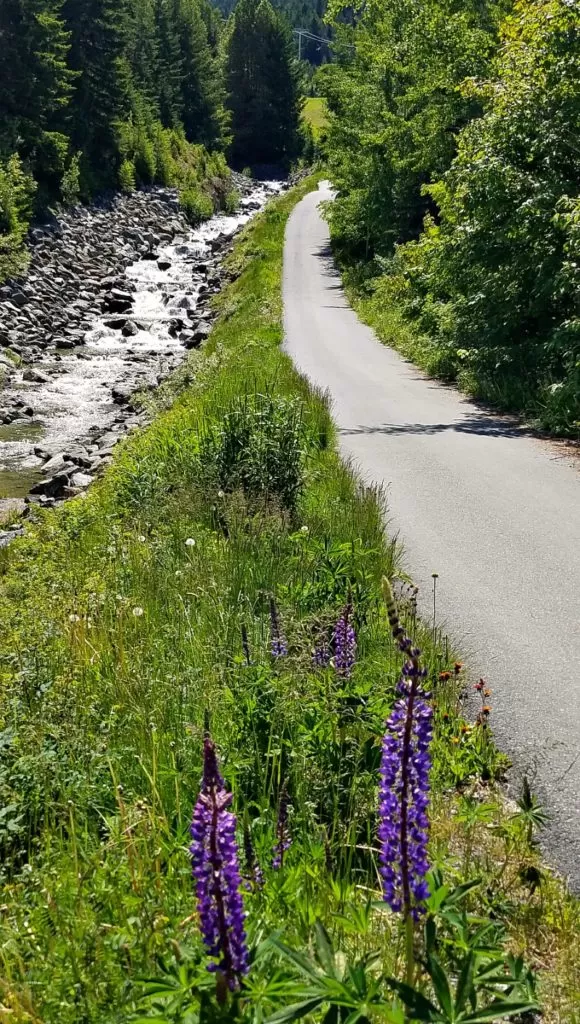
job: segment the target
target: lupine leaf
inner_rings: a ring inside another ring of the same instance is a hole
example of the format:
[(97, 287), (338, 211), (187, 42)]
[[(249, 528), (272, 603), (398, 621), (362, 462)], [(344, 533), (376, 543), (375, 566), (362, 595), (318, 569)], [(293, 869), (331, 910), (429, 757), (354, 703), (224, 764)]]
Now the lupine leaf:
[(493, 1002), (489, 1007), (474, 1011), (465, 1016), (460, 1017), (461, 1024), (491, 1024), (500, 1019), (514, 1016), (525, 1012), (537, 1010), (538, 1008), (537, 1004), (530, 1002), (498, 1001)]
[(289, 1022), (298, 1020), (317, 1009), (324, 1001), (323, 996), (318, 996), (300, 1003), (293, 1004), (276, 1012), (265, 1020), (265, 1024), (284, 1024), (284, 1022)]

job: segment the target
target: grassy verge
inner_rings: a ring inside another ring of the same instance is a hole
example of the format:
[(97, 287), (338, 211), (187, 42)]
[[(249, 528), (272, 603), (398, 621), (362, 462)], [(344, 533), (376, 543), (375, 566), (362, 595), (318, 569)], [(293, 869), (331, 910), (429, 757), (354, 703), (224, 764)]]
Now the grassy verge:
[[(416, 926), (416, 985), (431, 999), (439, 984), (434, 955), (452, 980), (469, 961), (465, 990), (483, 1007), (500, 991), (533, 999), (533, 978), (516, 957), (522, 953), (540, 972), (539, 996), (549, 1021), (573, 1024), (579, 1019), (578, 907), (540, 864), (532, 842), (541, 818), (531, 799), (507, 812), (494, 782), (505, 767), (490, 738), (487, 712), (471, 727), (460, 717), (463, 671), (439, 632), (416, 621), (415, 595), (383, 530), (381, 495), (364, 487), (338, 457), (329, 411), (280, 351), (282, 246), (286, 220), (294, 204), (313, 184), (307, 182), (269, 207), (237, 244), (230, 268), (236, 279), (218, 299), (221, 315), (206, 349), (191, 361), (186, 389), (149, 427), (126, 442), (105, 479), (86, 496), (39, 520), (25, 539), (0, 552), (0, 678), (3, 696), (0, 752), (2, 887), (0, 999), (7, 1021), (70, 1024), (155, 1020), (162, 1022), (304, 1020), (315, 1022), (448, 1019), (405, 1014), (385, 976), (402, 978), (406, 953), (401, 921), (380, 900), (376, 839), (376, 802), (381, 738), (401, 671), (401, 655), (390, 633), (381, 592), (382, 575), (395, 579), (403, 625), (421, 645), (434, 705), (430, 856), (433, 870), (426, 929)], [(198, 928), (188, 849), (191, 812), (199, 790), (202, 740), (209, 719), (238, 818), (265, 875), (244, 893), (252, 967), (242, 995), (216, 1003)], [(335, 624), (348, 603), (358, 642), (353, 671), (326, 664)], [(279, 870), (271, 865), (286, 793), (289, 803), (284, 839), (292, 840)], [(298, 958), (267, 937), (281, 933), (286, 947), (303, 951)]]
[(531, 371), (523, 366), (509, 371), (498, 361), (496, 367), (488, 366), (484, 369), (471, 359), (468, 352), (440, 345), (420, 328), (415, 320), (407, 314), (389, 274), (369, 278), (368, 271), (345, 263), (342, 268), (344, 286), (351, 303), (362, 320), (374, 330), (382, 342), (394, 348), (431, 376), (454, 384), (469, 397), (489, 404), (501, 412), (514, 413), (523, 417), (535, 428), (550, 435), (578, 440), (580, 436), (578, 423), (574, 418), (574, 400), (569, 387), (563, 389), (553, 388), (551, 379), (541, 380)]

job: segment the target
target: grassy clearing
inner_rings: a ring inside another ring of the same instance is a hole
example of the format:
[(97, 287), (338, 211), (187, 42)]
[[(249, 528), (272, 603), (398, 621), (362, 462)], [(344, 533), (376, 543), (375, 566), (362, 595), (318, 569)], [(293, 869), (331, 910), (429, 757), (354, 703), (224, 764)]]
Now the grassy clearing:
[[(241, 238), (230, 264), (234, 281), (219, 299), (221, 317), (206, 348), (181, 375), (182, 394), (148, 428), (125, 443), (106, 478), (86, 496), (41, 519), (24, 540), (0, 552), (0, 680), (3, 690), (0, 765), (3, 884), (0, 929), (2, 1013), (7, 1021), (70, 1024), (146, 1020), (181, 1022), (296, 1020), (340, 1022), (428, 1019), (403, 1013), (383, 976), (402, 977), (406, 950), (400, 922), (380, 900), (375, 821), (380, 741), (402, 663), (388, 626), (381, 591), (382, 575), (395, 579), (403, 623), (421, 646), (435, 705), (431, 859), (434, 868), (427, 937), (452, 978), (471, 951), (479, 974), (497, 958), (501, 980), (476, 981), (478, 1006), (487, 1004), (498, 990), (532, 994), (533, 978), (516, 958), (521, 952), (540, 973), (538, 994), (550, 1023), (577, 1024), (580, 990), (577, 957), (580, 917), (577, 906), (541, 865), (533, 843), (540, 816), (530, 801), (506, 811), (496, 786), (505, 764), (491, 742), (486, 715), (472, 727), (461, 718), (462, 669), (436, 627), (416, 621), (414, 589), (404, 580), (397, 551), (384, 535), (381, 495), (364, 487), (338, 457), (329, 411), (280, 351), (282, 243), (287, 216), (309, 182), (272, 204)], [(188, 850), (191, 811), (199, 790), (202, 738), (208, 717), (241, 828), (248, 833), (265, 876), (265, 887), (244, 893), (253, 963), (243, 994), (221, 1006), (210, 996), (215, 985), (199, 937)], [(351, 677), (313, 663), (312, 650), (328, 646), (336, 620), (350, 599), (357, 633), (357, 660)], [(281, 871), (271, 868), (278, 810), (285, 784), (288, 792), (290, 845)], [(270, 598), (275, 598), (288, 653), (271, 657)], [(319, 963), (307, 968), (266, 938), (274, 934)], [(434, 983), (422, 966), (415, 980), (432, 997)], [(314, 984), (321, 999), (290, 1012)], [(352, 1002), (329, 1007), (338, 987)], [(416, 928), (417, 951), (424, 950), (421, 927)]]
[(328, 122), (328, 116), (325, 98), (319, 97), (310, 97), (306, 99), (302, 112), (302, 117), (305, 122), (310, 125), (316, 137), (323, 131), (327, 126)]

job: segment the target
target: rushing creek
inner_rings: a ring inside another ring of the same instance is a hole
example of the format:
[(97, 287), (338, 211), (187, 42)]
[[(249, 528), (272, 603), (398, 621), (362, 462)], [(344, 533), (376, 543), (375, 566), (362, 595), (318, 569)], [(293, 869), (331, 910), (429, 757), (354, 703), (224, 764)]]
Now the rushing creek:
[(43, 476), (43, 465), (58, 453), (81, 451), (90, 457), (99, 451), (99, 441), (117, 431), (120, 436), (137, 421), (123, 397), (140, 387), (154, 387), (186, 357), (183, 329), (199, 324), (200, 312), (196, 312), (201, 296), (219, 289), (219, 258), (215, 254), (282, 186), (274, 181), (256, 185), (241, 201), (239, 212), (232, 216), (218, 215), (169, 244), (156, 245), (155, 258), (141, 259), (126, 267), (125, 277), (133, 302), (126, 316), (133, 332), (129, 337), (110, 324), (111, 313), (96, 314), (84, 337), (84, 343), (72, 351), (53, 348), (34, 363), (33, 374), (25, 365), (12, 375), (6, 390), (11, 400), (29, 413), (0, 426), (0, 499), (23, 498)]

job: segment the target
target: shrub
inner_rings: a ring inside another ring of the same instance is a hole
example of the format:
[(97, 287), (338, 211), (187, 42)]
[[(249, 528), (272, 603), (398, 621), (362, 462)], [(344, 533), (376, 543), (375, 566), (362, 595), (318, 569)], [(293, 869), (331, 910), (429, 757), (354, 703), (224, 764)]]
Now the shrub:
[(213, 203), (210, 197), (198, 188), (192, 187), (186, 187), (180, 191), (180, 203), (188, 219), (192, 225), (196, 225), (212, 216), (214, 211)]
[(301, 403), (283, 398), (260, 394), (238, 398), (224, 414), (220, 423), (211, 427), (202, 440), (200, 447), (200, 457), (203, 475), (210, 485), (225, 492), (241, 489), (252, 497), (276, 498), (282, 507), (290, 511), (294, 509), (302, 486), (305, 443)]
[(126, 159), (122, 163), (119, 169), (118, 175), (120, 188), (124, 192), (132, 192), (136, 187), (136, 174), (134, 162)]
[(227, 213), (232, 214), (236, 213), (239, 208), (240, 202), (240, 193), (235, 189), (231, 189), (226, 193), (224, 201), (224, 208)]
[(60, 187), (62, 199), (67, 206), (71, 206), (78, 202), (80, 197), (80, 165), (81, 153), (79, 152), (72, 157), (68, 166), (64, 171)]

